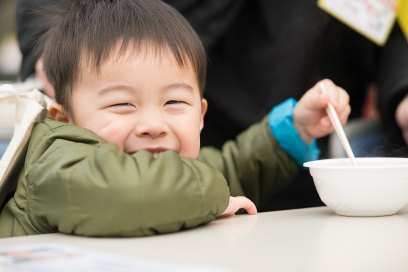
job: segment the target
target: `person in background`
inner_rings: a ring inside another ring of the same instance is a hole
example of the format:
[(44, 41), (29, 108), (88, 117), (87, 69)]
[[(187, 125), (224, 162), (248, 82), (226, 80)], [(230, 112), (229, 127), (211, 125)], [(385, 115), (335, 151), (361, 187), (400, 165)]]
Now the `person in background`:
[[(20, 79), (24, 82), (19, 82), (13, 83), (15, 79), (6, 83), (12, 83), (18, 93), (24, 93), (36, 88), (42, 91), (52, 98), (55, 96), (52, 88), (45, 76), (42, 66), (42, 61), (38, 60), (32, 53), (28, 59), (26, 54), (25, 56), (21, 67)], [(2, 103), (0, 105), (0, 116), (3, 116), (0, 120), (0, 159), (3, 157), (10, 143), (10, 139), (12, 138), (14, 130), (14, 126), (15, 106)], [(27, 24), (21, 28), (21, 24), (19, 30), (19, 34), (27, 37), (42, 27), (34, 27), (38, 22), (34, 20)], [(34, 40), (34, 36), (30, 36), (27, 40), (19, 40), (21, 50), (24, 55), (28, 51), (33, 52), (32, 44)], [(27, 10), (27, 13), (24, 14), (24, 18), (27, 14), (27, 18), (36, 18), (36, 15)], [(29, 72), (25, 73), (26, 67), (30, 67)], [(10, 3), (14, 3), (14, 1), (9, 1)]]
[[(197, 31), (209, 54), (210, 63), (204, 97), (209, 101), (210, 109), (206, 116), (206, 128), (203, 132), (201, 140), (203, 146), (211, 145), (219, 148), (226, 141), (234, 138), (252, 124), (259, 122), (270, 109), (290, 97), (298, 99), (319, 80), (329, 78), (349, 93), (352, 111), (350, 118), (360, 117), (368, 84), (376, 82), (379, 92), (379, 108), (382, 116), (387, 139), (399, 144), (403, 143), (401, 130), (398, 124), (404, 127), (404, 122), (397, 122), (395, 118), (395, 110), (407, 92), (408, 86), (408, 45), (398, 25), (396, 24), (386, 45), (381, 48), (316, 6), (316, 0), (165, 0), (169, 4), (179, 10)], [(278, 210), (311, 207), (323, 205), (315, 189), (312, 179), (307, 171), (300, 171), (297, 179), (285, 190), (271, 200), (264, 210)], [(30, 12), (36, 5), (55, 2), (48, 0), (17, 0), (17, 22), (20, 46), (23, 52), (22, 79), (34, 73), (37, 60), (30, 45), (34, 32), (30, 29), (37, 16)], [(324, 159), (327, 155), (327, 138), (318, 141)], [(407, 120), (405, 127), (408, 127), (408, 113), (400, 109), (402, 120)]]
[(39, 16), (36, 12), (37, 8), (51, 3), (50, 1), (44, 0), (37, 0), (33, 1), (17, 1), (16, 14), (18, 37), (19, 44), (23, 57), (20, 72), (20, 76), (22, 81), (35, 77), (39, 79), (42, 83), (42, 90), (48, 97), (54, 98), (55, 94), (52, 86), (47, 79), (43, 67), (42, 60), (35, 55), (35, 51), (33, 45), (37, 37), (38, 37), (47, 31), (47, 26), (46, 22), (49, 18), (45, 15)]

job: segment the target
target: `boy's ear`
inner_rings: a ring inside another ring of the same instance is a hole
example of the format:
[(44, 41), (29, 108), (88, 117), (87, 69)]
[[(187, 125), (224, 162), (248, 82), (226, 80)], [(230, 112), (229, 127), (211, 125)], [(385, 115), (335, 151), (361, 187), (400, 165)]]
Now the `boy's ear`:
[(57, 103), (54, 103), (50, 105), (49, 109), (49, 113), (52, 119), (56, 121), (67, 123), (69, 123), (69, 119), (68, 118), (64, 112), (61, 105)]
[(206, 113), (208, 108), (208, 104), (207, 100), (203, 98), (202, 101), (202, 110), (201, 114), (200, 127), (200, 132), (203, 129), (204, 125), (204, 117)]

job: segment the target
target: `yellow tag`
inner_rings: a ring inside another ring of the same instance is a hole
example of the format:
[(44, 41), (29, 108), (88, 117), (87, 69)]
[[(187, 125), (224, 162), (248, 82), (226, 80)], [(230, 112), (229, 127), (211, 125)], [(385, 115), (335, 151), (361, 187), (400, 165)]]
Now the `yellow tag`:
[(408, 1), (406, 0), (400, 0), (396, 1), (398, 2), (397, 14), (398, 22), (407, 40), (408, 40)]
[[(318, 0), (318, 6), (333, 16), (358, 32), (377, 44), (382, 46), (386, 43), (395, 21), (397, 11), (397, 2), (394, 0)], [(408, 17), (403, 20), (407, 21)], [(401, 1), (407, 2), (404, 0), (398, 0)]]

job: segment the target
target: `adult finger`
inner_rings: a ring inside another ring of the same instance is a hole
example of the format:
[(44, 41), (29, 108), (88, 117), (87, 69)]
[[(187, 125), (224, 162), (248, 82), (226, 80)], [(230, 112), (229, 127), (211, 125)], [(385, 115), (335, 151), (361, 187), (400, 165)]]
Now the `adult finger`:
[(403, 130), (402, 132), (405, 143), (408, 145), (408, 131), (407, 130)]
[(403, 129), (403, 130), (408, 128), (408, 96), (406, 96), (398, 105), (395, 113), (396, 121), (400, 128)]

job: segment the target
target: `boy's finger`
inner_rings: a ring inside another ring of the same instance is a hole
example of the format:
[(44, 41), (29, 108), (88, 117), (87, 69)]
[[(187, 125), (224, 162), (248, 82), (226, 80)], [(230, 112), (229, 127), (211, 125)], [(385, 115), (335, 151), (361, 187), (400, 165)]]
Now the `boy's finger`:
[(326, 107), (329, 101), (330, 97), (326, 94), (323, 93), (319, 95), (319, 101), (318, 108), (320, 109)]
[(226, 209), (225, 210), (220, 216), (227, 216), (231, 214), (234, 214), (235, 212), (235, 207), (234, 198), (230, 196), (229, 201), (229, 203)]
[(339, 119), (342, 125), (345, 125), (346, 121), (347, 122), (349, 115), (351, 111), (351, 109), (350, 105), (347, 105), (345, 109), (341, 112), (339, 114)]
[(309, 110), (318, 110), (325, 107), (329, 98), (328, 97), (327, 95), (321, 93), (319, 87), (315, 86), (307, 92), (306, 92), (304, 96), (300, 99), (299, 104), (302, 104), (305, 109)]
[(337, 110), (337, 109), (339, 106), (339, 104), (337, 100), (336, 101), (333, 97), (330, 97), (330, 100), (329, 98), (331, 105), (332, 103), (333, 107)]
[(237, 197), (239, 202), (239, 206), (240, 208), (244, 208), (248, 213), (248, 214), (253, 215), (257, 214), (257, 209), (255, 205), (252, 201), (245, 197)]
[(339, 87), (337, 87), (338, 91), (339, 91), (339, 95), (338, 106), (336, 109), (337, 112), (339, 113), (346, 109), (349, 104), (349, 96), (346, 91)]
[(321, 128), (323, 131), (328, 132), (332, 130), (333, 128), (333, 126), (328, 116), (323, 117), (320, 121), (320, 124)]
[(337, 88), (339, 92), (339, 96), (342, 101), (343, 99), (345, 104), (346, 103), (348, 104), (350, 100), (349, 94), (342, 88), (341, 87), (337, 87)]
[[(339, 101), (339, 92), (337, 88), (338, 88), (332, 81), (328, 79), (325, 79), (321, 81), (321, 83), (323, 83), (326, 90), (330, 98), (330, 101), (336, 109)], [(320, 89), (321, 87), (320, 82), (318, 84)]]
[[(334, 130), (334, 128), (328, 116), (324, 116), (320, 121), (320, 128), (325, 132), (330, 132)], [(347, 107), (341, 112), (338, 115), (340, 122), (343, 125), (345, 125), (348, 119), (349, 115), (351, 111), (351, 108), (348, 104)]]
[(351, 111), (351, 108), (349, 104), (349, 97), (347, 93), (343, 90), (341, 89), (342, 92), (340, 98), (340, 103), (338, 107), (337, 106), (336, 111), (342, 124), (344, 125), (345, 121), (346, 122)]

